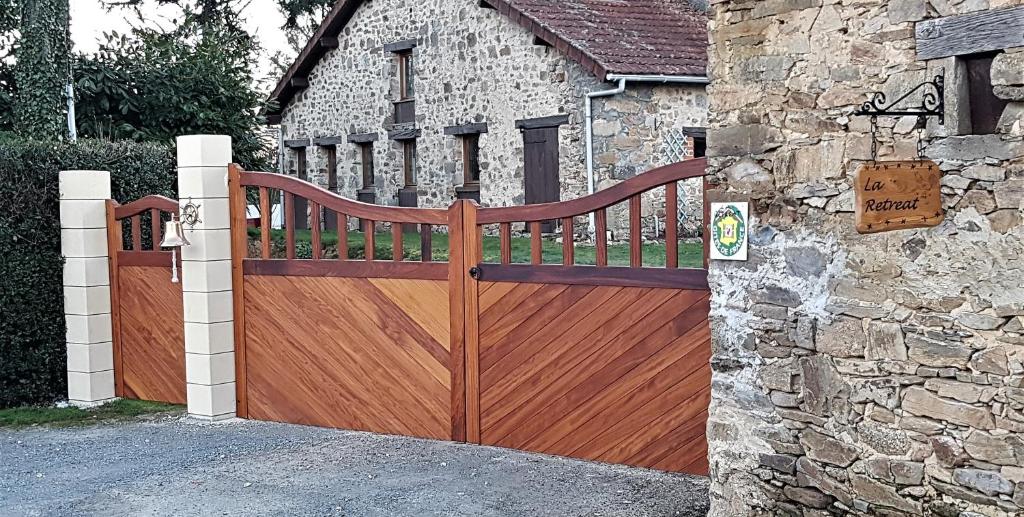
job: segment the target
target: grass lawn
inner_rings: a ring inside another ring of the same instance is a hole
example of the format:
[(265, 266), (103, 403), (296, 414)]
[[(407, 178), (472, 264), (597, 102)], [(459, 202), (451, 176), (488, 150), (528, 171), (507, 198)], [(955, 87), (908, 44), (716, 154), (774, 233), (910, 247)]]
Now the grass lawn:
[(184, 409), (184, 407), (162, 403), (135, 400), (121, 399), (94, 408), (84, 409), (73, 407), (65, 407), (61, 408), (53, 406), (27, 407), (0, 409), (0, 428), (19, 428), (42, 425), (61, 427), (73, 426), (128, 419), (144, 415), (176, 412)]
[[(678, 249), (679, 265), (684, 268), (703, 268), (703, 244), (699, 241), (680, 241)], [(644, 243), (643, 248), (643, 262), (646, 267), (664, 267), (666, 256), (665, 245), (661, 243)], [(512, 237), (512, 263), (529, 263), (531, 254), (529, 237)], [(629, 266), (629, 245), (623, 244), (608, 244), (608, 263), (612, 266)], [(562, 264), (562, 244), (552, 239), (543, 239), (542, 244), (544, 264)], [(577, 265), (596, 265), (596, 246), (577, 242), (574, 247), (575, 261)], [(500, 263), (500, 239), (496, 236), (485, 236), (483, 243), (484, 263)], [(438, 261), (446, 261), (448, 257), (448, 235), (444, 233), (434, 233), (432, 239), (432, 259)], [(382, 232), (375, 235), (375, 256), (379, 259), (391, 259), (392, 237), (390, 232)], [(418, 234), (408, 233), (403, 238), (404, 257), (408, 260), (420, 260), (420, 239)], [(349, 258), (364, 258), (365, 238), (363, 232), (348, 232)], [(296, 230), (297, 256), (301, 258), (309, 258), (308, 245), (311, 241), (311, 232), (307, 230)], [(324, 248), (333, 248), (337, 246), (338, 238), (336, 232), (323, 232), (321, 238)], [(285, 240), (285, 230), (271, 230), (271, 239), (276, 247), (283, 247)], [(249, 228), (250, 239), (258, 240), (260, 235), (259, 229)], [(283, 258), (274, 253), (275, 258)]]

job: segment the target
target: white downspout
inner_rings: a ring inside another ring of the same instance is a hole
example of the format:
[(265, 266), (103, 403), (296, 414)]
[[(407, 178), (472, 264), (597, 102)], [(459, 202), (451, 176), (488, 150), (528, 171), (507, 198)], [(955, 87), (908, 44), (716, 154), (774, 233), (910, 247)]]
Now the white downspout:
[[(587, 183), (587, 194), (591, 195), (595, 193), (593, 134), (593, 99), (600, 97), (613, 96), (624, 92), (626, 87), (627, 79), (623, 78), (619, 80), (619, 86), (614, 89), (587, 93), (585, 103), (585, 143)], [(594, 212), (589, 214), (588, 230), (589, 234), (596, 237), (596, 221)]]
[[(668, 83), (703, 85), (709, 84), (709, 79), (704, 76), (639, 75), (630, 75), (608, 74), (605, 80), (612, 81), (618, 81), (618, 86), (614, 89), (587, 93), (585, 103), (585, 146), (587, 177), (587, 195), (595, 194), (596, 188), (594, 175), (593, 124), (593, 98), (614, 96), (625, 92), (627, 82)], [(596, 223), (594, 213), (589, 213), (588, 231), (593, 237), (596, 233)]]

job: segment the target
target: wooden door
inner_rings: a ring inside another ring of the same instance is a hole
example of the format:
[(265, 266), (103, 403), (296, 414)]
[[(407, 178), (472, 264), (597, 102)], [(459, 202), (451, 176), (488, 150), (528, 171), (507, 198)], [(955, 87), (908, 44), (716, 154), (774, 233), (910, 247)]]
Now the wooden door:
[[(555, 202), (560, 201), (559, 177), (559, 155), (558, 126), (529, 129), (523, 129), (524, 145), (524, 169), (525, 205)], [(542, 232), (549, 233), (554, 231), (554, 221), (545, 221), (542, 226)]]

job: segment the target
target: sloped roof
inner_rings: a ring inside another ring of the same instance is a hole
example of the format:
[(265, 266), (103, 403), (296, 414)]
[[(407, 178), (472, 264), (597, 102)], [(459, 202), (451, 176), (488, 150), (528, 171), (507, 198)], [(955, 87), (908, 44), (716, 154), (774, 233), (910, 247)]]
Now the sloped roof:
[[(532, 33), (540, 40), (553, 46), (602, 80), (609, 74), (638, 75), (680, 75), (705, 76), (707, 65), (707, 18), (704, 13), (691, 6), (687, 0), (480, 0), (481, 7), (491, 7)], [(273, 91), (270, 97), (278, 102), (280, 108), (270, 113), (271, 118), (279, 114), (295, 94), (305, 87), (305, 78), (325, 53), (338, 45), (336, 38), (364, 0), (339, 0)]]
[(693, 7), (685, 0), (482, 0), (545, 41), (554, 45), (595, 73), (602, 80), (606, 74), (640, 74), (704, 76), (706, 72), (708, 39), (706, 15)]

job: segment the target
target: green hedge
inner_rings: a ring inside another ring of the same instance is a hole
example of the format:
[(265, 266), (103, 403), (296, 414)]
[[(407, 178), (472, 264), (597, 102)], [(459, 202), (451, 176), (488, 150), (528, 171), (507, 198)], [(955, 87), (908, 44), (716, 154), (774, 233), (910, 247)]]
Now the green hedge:
[(110, 170), (112, 178), (114, 199), (125, 202), (154, 193), (175, 197), (176, 187), (175, 161), (171, 148), (150, 144), (81, 141), (76, 144), (32, 142), (17, 142), (0, 139), (0, 237), (0, 408), (26, 404), (49, 403), (66, 396), (66, 380), (65, 325), (63, 316), (62, 261), (60, 241), (58, 174), (59, 170)]

